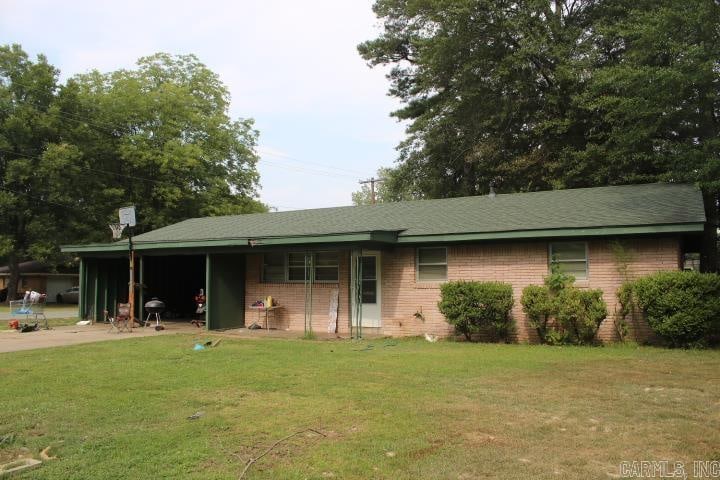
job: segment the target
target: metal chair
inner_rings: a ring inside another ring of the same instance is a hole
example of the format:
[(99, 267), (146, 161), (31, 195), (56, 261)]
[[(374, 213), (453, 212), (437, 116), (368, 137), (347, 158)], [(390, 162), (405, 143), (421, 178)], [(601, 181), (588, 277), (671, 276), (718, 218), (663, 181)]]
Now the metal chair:
[(106, 321), (110, 324), (109, 332), (116, 330), (118, 334), (124, 330), (130, 331), (130, 327), (129, 323), (130, 319), (130, 303), (117, 303), (116, 312), (114, 316), (110, 316), (107, 310), (105, 310)]

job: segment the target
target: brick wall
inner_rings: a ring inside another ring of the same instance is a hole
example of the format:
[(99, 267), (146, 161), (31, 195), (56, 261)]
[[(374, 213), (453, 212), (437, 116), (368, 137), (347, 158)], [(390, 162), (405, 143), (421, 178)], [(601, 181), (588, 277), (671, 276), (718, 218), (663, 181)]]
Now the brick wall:
[[(248, 307), (257, 300), (261, 300), (270, 295), (283, 307), (276, 311), (276, 322), (270, 321), (271, 327), (302, 332), (304, 331), (305, 311), (305, 291), (304, 284), (291, 282), (281, 283), (261, 283), (262, 267), (262, 254), (247, 255), (246, 281), (245, 322), (247, 326), (258, 318), (258, 312)], [(339, 255), (339, 283), (314, 283), (313, 288), (313, 311), (312, 320), (313, 330), (317, 332), (327, 332), (331, 291), (339, 288), (338, 316), (338, 333), (344, 333), (348, 331), (349, 321), (349, 252), (343, 250)]]
[[(537, 341), (536, 332), (527, 323), (520, 301), (523, 288), (532, 284), (541, 285), (548, 272), (548, 242), (541, 241), (454, 246), (448, 247), (448, 280), (502, 281), (513, 285), (515, 302), (512, 314), (516, 322), (518, 341)], [(451, 334), (452, 330), (438, 310), (439, 284), (416, 282), (414, 248), (396, 248), (381, 252), (381, 276), (382, 326), (380, 333), (395, 336), (418, 335), (429, 333), (443, 336)], [(272, 294), (283, 307), (277, 314), (276, 327), (302, 332), (304, 328), (304, 287), (302, 283), (260, 283), (262, 254), (247, 256), (246, 305)], [(588, 279), (576, 282), (580, 288), (601, 288), (610, 314), (601, 326), (599, 336), (604, 341), (616, 339), (614, 322), (617, 305), (616, 290), (623, 282), (609, 240), (590, 240), (588, 244)], [(622, 242), (629, 254), (628, 273), (632, 278), (663, 270), (679, 269), (680, 255), (679, 241), (675, 238), (648, 238), (629, 240)], [(340, 275), (338, 284), (315, 284), (313, 299), (313, 330), (326, 333), (331, 290), (339, 288), (338, 333), (347, 334), (349, 329), (349, 251), (340, 253)], [(630, 325), (632, 333), (640, 340), (646, 339), (650, 333), (646, 324), (639, 322)], [(257, 312), (246, 307), (246, 325), (257, 319)], [(421, 314), (424, 320), (416, 317), (416, 313)]]
[[(517, 243), (452, 246), (448, 248), (448, 280), (502, 281), (513, 284), (515, 303), (512, 313), (517, 329), (517, 341), (537, 341), (536, 332), (528, 324), (522, 309), (520, 301), (523, 288), (531, 284), (541, 284), (548, 273), (548, 242), (518, 242)], [(383, 333), (390, 335), (416, 335), (425, 333), (448, 335), (453, 331), (438, 310), (439, 284), (419, 283), (415, 281), (415, 248), (397, 248), (390, 252), (383, 252), (383, 306)], [(593, 240), (588, 243), (588, 279), (576, 282), (580, 288), (599, 288), (603, 290), (610, 315), (601, 326), (599, 336), (602, 340), (616, 339), (614, 321), (617, 305), (616, 290), (623, 282), (608, 240)], [(628, 273), (632, 278), (661, 270), (674, 270), (679, 268), (680, 252), (678, 240), (672, 238), (631, 240), (623, 243), (632, 258), (628, 265)], [(649, 332), (645, 324), (639, 322), (631, 327), (635, 335), (641, 340), (648, 337)], [(424, 322), (414, 316), (415, 312), (423, 312)]]

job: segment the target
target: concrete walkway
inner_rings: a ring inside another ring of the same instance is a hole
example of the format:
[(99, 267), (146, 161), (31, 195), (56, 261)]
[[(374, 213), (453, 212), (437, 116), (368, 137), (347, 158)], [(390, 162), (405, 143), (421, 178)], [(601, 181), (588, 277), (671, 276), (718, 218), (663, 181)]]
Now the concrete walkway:
[(195, 333), (204, 334), (206, 330), (198, 329), (188, 323), (175, 323), (169, 322), (164, 325), (166, 330), (156, 331), (152, 327), (142, 328), (134, 328), (132, 333), (126, 332), (118, 333), (109, 331), (108, 325), (102, 324), (83, 326), (64, 326), (56, 327), (50, 330), (43, 330), (25, 333), (9, 330), (0, 331), (0, 353), (81, 344), (109, 340), (118, 340), (143, 337), (147, 336), (170, 335), (178, 333)]
[[(78, 309), (77, 305), (67, 305), (57, 306), (54, 305), (45, 307), (45, 316), (49, 319), (66, 318), (77, 317), (78, 313)], [(24, 320), (24, 315), (11, 314), (8, 304), (0, 304), (0, 320), (5, 322), (14, 319)]]
[[(61, 326), (55, 327), (50, 330), (42, 330), (25, 333), (9, 330), (0, 330), (0, 353), (73, 345), (103, 341), (173, 334), (194, 334), (202, 336), (210, 335), (238, 339), (298, 339), (303, 337), (303, 331), (273, 330), (253, 330), (242, 328), (210, 332), (192, 325), (188, 322), (164, 322), (165, 330), (155, 331), (153, 327), (141, 328), (134, 328), (133, 333), (110, 331), (108, 325), (102, 324), (83, 326)], [(315, 336), (316, 340), (343, 340), (350, 339), (348, 335), (331, 334), (324, 332), (316, 332)], [(383, 335), (364, 335), (365, 339), (383, 338)]]

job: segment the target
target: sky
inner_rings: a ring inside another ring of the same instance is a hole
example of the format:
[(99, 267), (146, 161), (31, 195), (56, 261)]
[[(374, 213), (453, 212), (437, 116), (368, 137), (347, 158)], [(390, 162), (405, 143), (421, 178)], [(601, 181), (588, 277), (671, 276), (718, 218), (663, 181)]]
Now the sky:
[(0, 44), (19, 43), (32, 57), (42, 52), (61, 72), (61, 80), (94, 69), (104, 72), (132, 67), (137, 59), (160, 51), (175, 54), (194, 53), (227, 84), (232, 96), (230, 111), (232, 118), (253, 118), (260, 133), (259, 146), (260, 200), (279, 210), (351, 205), (351, 193), (361, 188), (357, 181), (372, 177), (380, 166), (391, 166), (397, 157), (395, 148), (404, 136), (404, 126), (388, 115), (401, 105), (387, 94), (389, 84), (383, 68), (370, 69), (356, 51), (358, 43), (377, 37), (381, 26), (371, 10), (372, 0), (240, 0), (236, 1), (96, 0), (0, 0)]

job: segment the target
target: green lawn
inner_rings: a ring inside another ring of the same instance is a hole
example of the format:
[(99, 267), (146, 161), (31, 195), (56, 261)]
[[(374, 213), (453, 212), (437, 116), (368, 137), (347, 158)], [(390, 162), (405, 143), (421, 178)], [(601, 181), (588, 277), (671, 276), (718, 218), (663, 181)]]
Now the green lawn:
[[(622, 460), (720, 460), (720, 352), (624, 347), (580, 348), (383, 340), (361, 343), (290, 340), (224, 340), (216, 349), (192, 352), (193, 336), (171, 335), (0, 355), (0, 436), (15, 433), (14, 442), (0, 446), (0, 462), (28, 449), (32, 454), (55, 442), (64, 441), (55, 451), (59, 458), (30, 473), (29, 478), (237, 478), (248, 458), (258, 455), (275, 441), (295, 431), (313, 427), (327, 435), (305, 434), (289, 439), (251, 467), (245, 478), (320, 478), (443, 479), (609, 478), (617, 475)], [(195, 421), (186, 419), (198, 410), (205, 414)]]
[[(76, 315), (75, 317), (61, 318), (48, 318), (48, 326), (51, 328), (59, 326), (74, 325), (79, 321)], [(0, 331), (5, 330), (9, 330), (9, 320), (2, 320), (0, 323)], [(32, 324), (36, 321), (31, 317), (26, 320), (23, 316), (17, 318), (22, 323), (27, 323), (25, 322)], [(45, 324), (43, 319), (39, 317), (38, 322), (41, 328), (44, 328)]]

